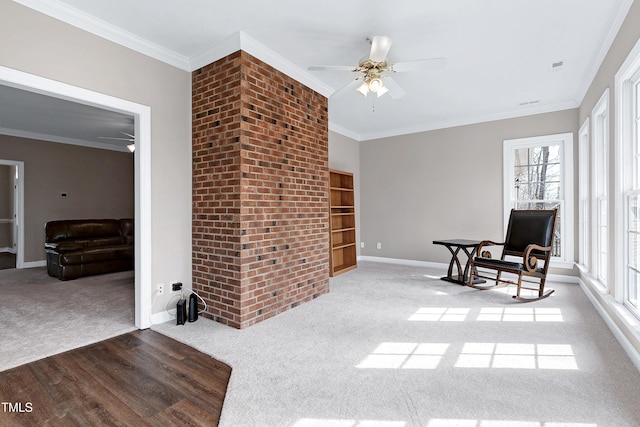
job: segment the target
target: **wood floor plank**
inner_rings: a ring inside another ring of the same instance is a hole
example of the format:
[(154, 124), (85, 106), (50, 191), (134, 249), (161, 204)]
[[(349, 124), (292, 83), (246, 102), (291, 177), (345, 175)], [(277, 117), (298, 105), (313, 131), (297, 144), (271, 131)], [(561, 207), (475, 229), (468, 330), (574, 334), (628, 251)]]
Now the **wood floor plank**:
[(141, 419), (117, 393), (107, 389), (93, 379), (95, 378), (85, 370), (83, 365), (79, 364), (75, 357), (70, 354), (64, 354), (60, 356), (63, 360), (64, 365), (68, 367), (70, 371), (73, 371), (75, 379), (74, 385), (77, 390), (75, 394), (77, 402), (73, 407), (73, 410), (84, 413), (90, 425), (118, 425), (127, 426), (134, 425), (142, 427), (149, 425)]
[(162, 359), (164, 355), (156, 353), (154, 354), (150, 353), (145, 349), (138, 349), (139, 356), (145, 358), (148, 362), (145, 369), (155, 370), (164, 368), (166, 373), (163, 380), (170, 382), (165, 386), (175, 386), (179, 390), (189, 389), (194, 391), (193, 392), (183, 396), (189, 399), (207, 409), (207, 411), (220, 412), (222, 408), (221, 404), (223, 402), (229, 377), (227, 376), (225, 381), (220, 380), (217, 375), (212, 373), (219, 369), (211, 369), (211, 365), (201, 364), (192, 365), (192, 357), (187, 357), (177, 362), (169, 363), (164, 363)]
[(0, 373), (0, 399), (9, 402), (30, 403), (33, 411), (26, 413), (0, 412), (0, 425), (134, 425), (138, 426), (157, 425), (217, 425), (231, 372), (230, 367), (192, 348), (150, 330), (137, 331), (31, 363)]
[(219, 415), (213, 415), (204, 409), (199, 405), (185, 399), (157, 414), (150, 420), (153, 425), (162, 426), (203, 426), (201, 427), (218, 425), (219, 421)]

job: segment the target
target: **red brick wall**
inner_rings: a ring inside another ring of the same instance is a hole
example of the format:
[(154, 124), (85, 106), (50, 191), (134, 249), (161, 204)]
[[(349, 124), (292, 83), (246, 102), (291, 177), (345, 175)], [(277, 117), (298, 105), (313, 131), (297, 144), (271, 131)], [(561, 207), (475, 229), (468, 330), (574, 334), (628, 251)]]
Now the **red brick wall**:
[(240, 51), (193, 72), (193, 288), (208, 302), (207, 316), (239, 329), (275, 315), (328, 292), (328, 251), (329, 234), (328, 211), (328, 103), (326, 98), (248, 54)]

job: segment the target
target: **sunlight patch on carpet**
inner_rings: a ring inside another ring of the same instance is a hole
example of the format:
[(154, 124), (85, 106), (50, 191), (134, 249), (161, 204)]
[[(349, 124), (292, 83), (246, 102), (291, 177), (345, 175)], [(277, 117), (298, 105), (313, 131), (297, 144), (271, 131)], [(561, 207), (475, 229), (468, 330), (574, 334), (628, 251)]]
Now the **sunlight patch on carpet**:
[(465, 343), (455, 366), (462, 368), (498, 368), (521, 369), (541, 369), (574, 370), (579, 369), (571, 346), (562, 344), (526, 344), (504, 343)]
[(362, 369), (436, 369), (449, 346), (447, 343), (414, 343), (386, 342), (381, 344), (361, 362), (356, 367)]
[(428, 321), (457, 322), (461, 322), (465, 321), (467, 316), (470, 312), (470, 308), (458, 308), (436, 307), (422, 307), (415, 312), (408, 320), (411, 321)]

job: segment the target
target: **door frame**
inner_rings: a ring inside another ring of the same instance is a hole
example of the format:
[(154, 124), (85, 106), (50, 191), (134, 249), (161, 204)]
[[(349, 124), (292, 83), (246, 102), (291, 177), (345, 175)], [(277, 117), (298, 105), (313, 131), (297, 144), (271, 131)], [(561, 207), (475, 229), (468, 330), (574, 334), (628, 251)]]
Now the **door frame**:
[(148, 106), (31, 74), (6, 67), (0, 65), (0, 83), (9, 86), (66, 100), (126, 114), (134, 116), (136, 138), (135, 145), (134, 175), (135, 185), (135, 326), (140, 329), (145, 329), (151, 327), (151, 268), (152, 264), (151, 223), (151, 110)]

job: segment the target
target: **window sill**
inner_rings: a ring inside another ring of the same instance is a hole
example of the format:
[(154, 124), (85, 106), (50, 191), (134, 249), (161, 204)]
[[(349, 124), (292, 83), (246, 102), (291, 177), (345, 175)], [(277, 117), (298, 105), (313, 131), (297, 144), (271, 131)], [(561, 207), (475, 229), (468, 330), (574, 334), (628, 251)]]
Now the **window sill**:
[(556, 259), (552, 258), (550, 262), (550, 268), (554, 268), (570, 270), (572, 271), (574, 267), (575, 263), (573, 262)]

